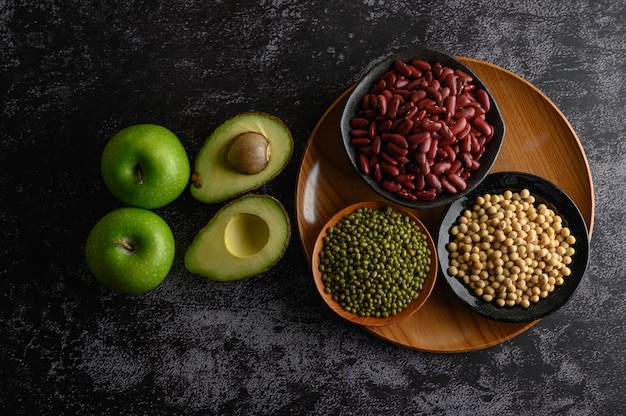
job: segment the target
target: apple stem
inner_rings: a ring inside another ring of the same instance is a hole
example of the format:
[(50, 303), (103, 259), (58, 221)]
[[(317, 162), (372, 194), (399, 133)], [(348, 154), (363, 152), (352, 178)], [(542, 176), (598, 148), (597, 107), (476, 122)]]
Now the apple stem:
[(138, 165), (136, 168), (137, 176), (139, 185), (143, 184), (143, 179), (141, 166)]
[(121, 247), (130, 252), (134, 251), (134, 247), (132, 245), (125, 241), (116, 241), (113, 243)]

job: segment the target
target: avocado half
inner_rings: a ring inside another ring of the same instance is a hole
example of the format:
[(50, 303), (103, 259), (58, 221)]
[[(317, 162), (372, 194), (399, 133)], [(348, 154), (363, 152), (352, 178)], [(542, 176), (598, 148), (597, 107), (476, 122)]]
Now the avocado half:
[(225, 282), (243, 279), (254, 276), (269, 269), (282, 257), (288, 246), (291, 230), (289, 218), (284, 206), (272, 196), (249, 194), (231, 202), (218, 211), (205, 227), (198, 234), (185, 253), (185, 266), (190, 272), (212, 280)]
[[(194, 171), (191, 178), (192, 182), (190, 189), (192, 195), (201, 202), (212, 203), (223, 201), (257, 188), (268, 182), (282, 171), (291, 157), (294, 147), (292, 136), (289, 130), (281, 120), (270, 114), (259, 112), (246, 112), (233, 117), (222, 124), (209, 136), (196, 157)], [(240, 136), (247, 133), (257, 133), (266, 138), (269, 143), (268, 160), (264, 168), (256, 173), (244, 173), (229, 164), (227, 154), (233, 142)]]

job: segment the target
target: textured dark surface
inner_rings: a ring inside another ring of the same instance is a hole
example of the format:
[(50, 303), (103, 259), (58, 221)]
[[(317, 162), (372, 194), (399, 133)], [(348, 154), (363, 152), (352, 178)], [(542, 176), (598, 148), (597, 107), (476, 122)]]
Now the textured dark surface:
[[(626, 412), (625, 383), (625, 239), (621, 236), (626, 210), (626, 23), (624, 1), (414, 1), (385, 2), (370, 0), (329, 4), (313, 1), (115, 1), (109, 2), (0, 0), (0, 225), (3, 237), (0, 256), (0, 414), (346, 414), (533, 414), (612, 415)], [(596, 195), (595, 226), (587, 275), (570, 303), (523, 334), (497, 346), (471, 353), (440, 355), (399, 348), (339, 319), (319, 299), (295, 235), (284, 259), (271, 270), (250, 280), (226, 284), (211, 283), (187, 273), (181, 260), (186, 246), (219, 206), (200, 205), (187, 192), (171, 205), (157, 211), (171, 224), (179, 246), (174, 267), (164, 285), (144, 296), (131, 298), (110, 293), (94, 280), (84, 264), (82, 250), (86, 234), (98, 218), (119, 205), (103, 185), (98, 168), (100, 153), (109, 137), (126, 125), (144, 122), (163, 124), (178, 134), (192, 159), (209, 133), (230, 116), (253, 109), (276, 114), (290, 127), (297, 146), (286, 171), (258, 192), (271, 193), (285, 204), (295, 225), (294, 202), (295, 177), (306, 140), (325, 109), (369, 66), (370, 62), (418, 42), (459, 55), (481, 59), (512, 71), (536, 85), (561, 109), (578, 134), (590, 162)]]

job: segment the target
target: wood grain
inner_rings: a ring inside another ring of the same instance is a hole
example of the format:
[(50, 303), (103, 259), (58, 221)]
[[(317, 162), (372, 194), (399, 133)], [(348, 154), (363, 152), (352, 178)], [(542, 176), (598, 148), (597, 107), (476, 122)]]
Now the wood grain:
[[(491, 172), (520, 171), (536, 174), (550, 180), (566, 192), (577, 204), (587, 224), (591, 236), (594, 218), (594, 191), (589, 165), (580, 141), (570, 124), (558, 108), (544, 94), (531, 84), (518, 76), (497, 66), (473, 59), (460, 57), (487, 85), (501, 109), (507, 129), (502, 149)], [(346, 155), (341, 142), (339, 123), (343, 106), (351, 90), (350, 88), (330, 106), (311, 134), (302, 158), (297, 181), (296, 198), (296, 216), (301, 245), (309, 264), (317, 236), (328, 219), (347, 205), (362, 201), (379, 201), (383, 199), (369, 189), (354, 171)], [(438, 281), (427, 303), (418, 311), (402, 322), (382, 327), (362, 327), (393, 344), (424, 351), (446, 353), (470, 351), (489, 347), (509, 339), (527, 330), (539, 321), (516, 324), (491, 321), (472, 312), (459, 302), (442, 280)], [(414, 212), (434, 236), (443, 208)]]

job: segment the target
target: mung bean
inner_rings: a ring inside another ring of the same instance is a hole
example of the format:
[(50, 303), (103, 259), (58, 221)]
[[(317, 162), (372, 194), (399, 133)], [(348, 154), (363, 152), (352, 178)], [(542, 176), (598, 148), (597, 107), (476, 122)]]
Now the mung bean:
[(320, 269), (325, 287), (325, 292), (331, 294), (344, 310), (366, 317), (386, 317), (395, 315), (405, 309), (411, 301), (417, 298), (430, 267), (431, 252), (427, 245), (427, 237), (411, 219), (387, 206), (378, 210), (365, 207), (359, 208), (339, 221), (336, 226), (328, 228), (320, 255)]

